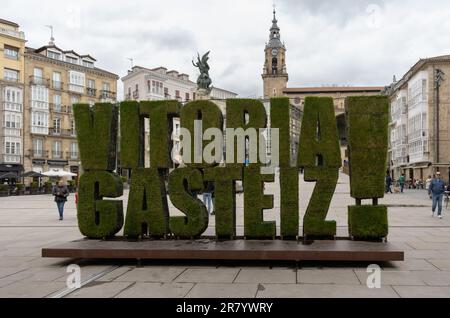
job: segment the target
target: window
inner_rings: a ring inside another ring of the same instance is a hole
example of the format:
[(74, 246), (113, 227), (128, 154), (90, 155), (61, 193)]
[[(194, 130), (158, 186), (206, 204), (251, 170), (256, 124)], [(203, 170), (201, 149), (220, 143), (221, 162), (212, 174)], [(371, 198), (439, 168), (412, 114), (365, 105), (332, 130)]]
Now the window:
[(22, 117), (20, 114), (8, 112), (5, 112), (4, 117), (4, 127), (6, 128), (21, 129), (22, 123)]
[(169, 93), (169, 89), (166, 87), (164, 87), (164, 93), (165, 97), (170, 97)]
[(42, 157), (43, 155), (43, 140), (41, 139), (33, 139), (33, 155), (38, 157)]
[(32, 114), (32, 126), (48, 127), (48, 115), (47, 113), (35, 112), (33, 113)]
[(87, 87), (93, 89), (95, 89), (95, 80), (89, 79), (88, 79), (87, 83)]
[(60, 134), (61, 132), (61, 118), (54, 118), (53, 121), (53, 132), (56, 134)]
[(5, 45), (4, 48), (4, 56), (11, 59), (18, 60), (19, 58), (19, 48), (13, 47), (14, 46)]
[(70, 56), (66, 56), (66, 62), (74, 64), (78, 64), (78, 59)]
[(49, 89), (44, 86), (40, 86), (32, 85), (31, 88), (31, 106), (32, 108), (36, 108), (44, 110), (48, 110), (49, 95), (48, 90)]
[(151, 91), (151, 82), (149, 79), (147, 82), (147, 92), (150, 93)]
[(56, 94), (54, 95), (53, 96), (53, 102), (54, 110), (57, 111), (61, 111), (61, 95)]
[(43, 78), (43, 70), (40, 68), (34, 68), (33, 72), (33, 76), (39, 78)]
[(61, 60), (61, 54), (57, 52), (51, 51), (47, 51), (47, 57), (51, 58), (52, 59)]
[(19, 80), (19, 71), (11, 69), (5, 68), (4, 69), (4, 79), (7, 81), (18, 82)]
[(78, 72), (74, 71), (69, 71), (69, 90), (73, 92), (76, 92), (81, 94), (84, 92), (85, 80), (85, 74), (83, 73)]
[(53, 72), (53, 83), (52, 81), (53, 87), (54, 89), (58, 89), (58, 90), (62, 89), (61, 74), (60, 72)]
[(5, 143), (5, 154), (10, 155), (20, 155), (21, 153), (21, 143), (19, 142), (12, 141), (6, 140)]
[(160, 95), (164, 94), (163, 93), (163, 83), (161, 82), (156, 81), (152, 81), (152, 93)]
[(76, 142), (72, 142), (71, 144), (70, 151), (70, 158), (73, 159), (78, 159), (78, 144)]
[(175, 96), (178, 100), (180, 97), (180, 91), (179, 90), (175, 90)]
[(83, 60), (83, 66), (91, 68), (95, 67), (94, 66), (93, 62), (89, 61)]
[(53, 148), (52, 152), (54, 160), (55, 159), (60, 159), (62, 157), (61, 146), (61, 141), (54, 141), (52, 146)]
[(110, 91), (110, 84), (106, 82), (104, 82), (103, 85), (103, 90), (106, 91)]
[(22, 93), (21, 89), (10, 87), (6, 87), (3, 92), (4, 102), (4, 108), (5, 110), (22, 112)]
[(185, 100), (188, 101), (190, 100), (190, 94), (189, 93), (185, 93)]

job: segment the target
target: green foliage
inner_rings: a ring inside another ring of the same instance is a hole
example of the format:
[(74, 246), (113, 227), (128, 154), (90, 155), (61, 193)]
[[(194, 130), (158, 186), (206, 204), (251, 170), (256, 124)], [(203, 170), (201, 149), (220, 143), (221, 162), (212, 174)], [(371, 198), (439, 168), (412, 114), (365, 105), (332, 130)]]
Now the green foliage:
[(252, 166), (244, 168), (244, 179), (243, 183), (244, 187), (244, 234), (247, 239), (272, 239), (276, 237), (276, 223), (273, 221), (263, 221), (263, 209), (273, 209), (273, 195), (264, 195), (264, 182), (274, 182), (274, 175), (264, 175), (260, 174), (260, 168), (255, 166)]
[(20, 191), (25, 189), (25, 185), (20, 183), (16, 183), (17, 190), (19, 190)]
[(121, 167), (130, 169), (144, 166), (144, 117), (140, 116), (139, 103), (134, 101), (126, 101), (120, 103), (120, 126), (121, 130), (120, 141), (120, 149), (124, 150), (120, 152)]
[(111, 171), (115, 169), (116, 159), (117, 127), (118, 129), (118, 111), (115, 105), (108, 103), (95, 104), (92, 108), (87, 104), (75, 104), (73, 107), (75, 121), (77, 129), (77, 136), (79, 147), (81, 160), (85, 171), (94, 170), (98, 170)]
[(341, 158), (338, 135), (337, 125), (335, 117), (333, 98), (309, 97), (305, 98), (305, 105), (300, 138), (298, 161), (298, 167), (304, 167), (305, 177), (305, 181), (310, 182), (316, 182), (315, 188), (307, 209), (303, 222), (303, 236), (319, 237), (317, 238), (334, 236), (336, 233), (336, 221), (325, 221), (338, 179), (338, 175), (341, 164)]
[(389, 101), (387, 96), (372, 96), (370, 97), (349, 97), (346, 101), (346, 113), (348, 128), (348, 148), (350, 167), (351, 196), (356, 199), (362, 199), (383, 198), (385, 189), (384, 179), (387, 168), (388, 134), (389, 110)]
[(272, 98), (271, 103), (270, 110), (271, 128), (279, 128), (279, 161), (280, 167), (287, 168), (291, 168), (291, 159), (290, 140), (291, 136), (290, 131), (290, 107), (289, 98)]
[[(203, 141), (200, 156), (196, 156), (200, 158), (201, 163), (195, 163), (195, 158), (194, 125), (196, 120), (202, 120), (202, 128), (201, 137), (205, 131), (210, 128), (218, 128), (222, 133), (223, 129), (223, 116), (219, 107), (210, 101), (201, 100), (187, 103), (181, 110), (181, 127), (189, 130), (191, 137), (191, 148), (190, 163), (186, 165), (193, 168), (203, 168), (217, 165), (215, 164), (209, 164), (204, 161), (203, 154), (203, 149), (212, 141)], [(221, 154), (224, 149), (220, 149)]]
[[(259, 128), (267, 128), (267, 115), (264, 106), (261, 101), (249, 99), (228, 99), (226, 102), (226, 128), (241, 128), (245, 131), (249, 128), (254, 128), (258, 131), (255, 142), (257, 143), (255, 147), (250, 147), (249, 157), (255, 157), (259, 161), (258, 151), (259, 147)], [(238, 162), (236, 138), (227, 138), (227, 148), (229, 143), (233, 142), (234, 148), (232, 159), (227, 157), (227, 166), (239, 167), (243, 167), (244, 165), (240, 159), (241, 163)], [(246, 115), (248, 115), (248, 121), (246, 124)], [(227, 149), (227, 155), (230, 150)], [(258, 163), (253, 165), (259, 165)]]
[(40, 187), (39, 186), (38, 182), (34, 181), (35, 182), (32, 182), (30, 186), (31, 188), (31, 190), (36, 190)]
[(309, 202), (303, 222), (303, 232), (304, 236), (308, 237), (327, 238), (336, 235), (336, 221), (325, 221), (338, 180), (339, 172), (337, 168), (305, 168), (305, 181), (310, 182), (316, 182), (316, 184), (311, 198)]
[(387, 206), (377, 205), (379, 206), (363, 205), (359, 206), (348, 206), (348, 223), (350, 236), (357, 240), (378, 240), (387, 237), (388, 233), (388, 225)]
[(215, 185), (215, 199), (214, 203), (215, 217), (215, 226), (217, 238), (226, 238), (231, 239), (236, 236), (236, 197), (235, 193), (236, 187), (236, 180), (242, 180), (242, 169), (238, 168), (233, 168), (227, 167), (225, 168), (219, 167), (209, 168), (205, 170), (205, 181), (213, 181)]
[(162, 237), (169, 233), (168, 222), (169, 215), (164, 178), (162, 172), (154, 168), (145, 169), (140, 168), (133, 171), (127, 210), (124, 232), (125, 236), (134, 237), (149, 235), (153, 237)]
[(280, 221), (281, 235), (283, 239), (290, 239), (298, 237), (299, 225), (299, 179), (298, 168), (290, 168), (286, 167), (280, 169)]
[(307, 97), (305, 100), (305, 105), (299, 144), (298, 166), (306, 168), (316, 167), (318, 165), (329, 168), (333, 167), (340, 168), (342, 163), (338, 136), (338, 132), (334, 109), (333, 99), (324, 97)]
[(0, 192), (5, 192), (9, 190), (9, 186), (4, 184), (0, 184)]
[(85, 173), (81, 176), (78, 195), (79, 197), (77, 209), (78, 223), (81, 233), (85, 236), (92, 239), (97, 239), (114, 236), (123, 227), (123, 208), (121, 200), (104, 200), (103, 197), (114, 198), (122, 196), (123, 192), (123, 185), (118, 175), (104, 171), (91, 171)]
[(175, 237), (184, 238), (191, 238), (200, 236), (208, 227), (208, 213), (204, 204), (196, 196), (204, 187), (202, 174), (200, 170), (189, 168), (179, 168), (172, 171), (169, 176), (169, 188), (170, 198), (174, 206), (187, 216), (174, 216), (170, 217), (169, 226), (171, 231)]
[(140, 103), (140, 114), (143, 116), (149, 116), (150, 120), (150, 139), (149, 143), (150, 147), (150, 166), (153, 168), (166, 169), (174, 167), (171, 157), (171, 152), (173, 141), (172, 142), (171, 137), (173, 126), (173, 118), (179, 116), (181, 107), (180, 103), (176, 101), (145, 101)]

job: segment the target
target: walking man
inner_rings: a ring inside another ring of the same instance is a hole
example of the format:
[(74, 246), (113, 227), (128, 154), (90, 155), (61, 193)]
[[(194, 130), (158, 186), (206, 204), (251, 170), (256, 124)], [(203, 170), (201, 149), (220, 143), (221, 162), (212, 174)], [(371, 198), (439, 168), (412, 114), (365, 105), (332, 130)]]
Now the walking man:
[(392, 179), (390, 175), (389, 176), (389, 172), (386, 176), (385, 180), (386, 188), (385, 192), (387, 193), (391, 193), (392, 195)]
[(405, 181), (405, 176), (406, 175), (402, 174), (399, 179), (400, 189), (401, 187), (401, 193), (405, 192), (404, 191)]
[(442, 218), (442, 204), (443, 198), (445, 191), (445, 184), (441, 177), (440, 171), (436, 173), (436, 178), (432, 180), (431, 184), (430, 185), (430, 192), (432, 195), (432, 216), (434, 216), (435, 215), (436, 207), (438, 207), (438, 216), (441, 220)]
[(64, 206), (66, 202), (69, 195), (69, 191), (66, 185), (65, 186), (62, 180), (60, 180), (55, 187), (54, 187), (52, 192), (54, 196), (54, 201), (56, 202), (60, 218), (58, 219), (61, 221), (63, 220)]

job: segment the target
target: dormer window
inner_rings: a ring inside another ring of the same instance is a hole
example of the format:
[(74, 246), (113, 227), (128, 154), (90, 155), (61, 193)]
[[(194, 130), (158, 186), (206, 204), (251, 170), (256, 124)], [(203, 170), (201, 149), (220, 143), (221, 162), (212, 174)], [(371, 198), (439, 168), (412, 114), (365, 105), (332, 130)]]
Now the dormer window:
[(83, 66), (87, 67), (92, 68), (94, 67), (94, 63), (90, 61), (84, 60), (83, 61)]
[(66, 62), (74, 64), (78, 64), (78, 59), (70, 56), (66, 56)]
[(47, 57), (53, 59), (60, 60), (61, 58), (61, 54), (57, 52), (51, 51), (47, 51)]

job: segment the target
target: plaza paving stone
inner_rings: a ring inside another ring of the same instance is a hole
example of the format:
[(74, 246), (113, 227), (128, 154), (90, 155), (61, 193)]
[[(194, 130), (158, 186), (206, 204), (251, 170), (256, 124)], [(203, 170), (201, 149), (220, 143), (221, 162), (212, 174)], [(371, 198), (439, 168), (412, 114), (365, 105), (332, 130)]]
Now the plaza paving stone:
[[(59, 221), (56, 207), (51, 195), (12, 197), (0, 198), (0, 297), (50, 297), (66, 291), (67, 265), (74, 263), (81, 267), (82, 281), (96, 279), (78, 290), (68, 293), (66, 297), (186, 297), (200, 298), (211, 297), (227, 298), (246, 297), (391, 297), (450, 297), (450, 216), (444, 208), (444, 219), (431, 218), (431, 202), (423, 190), (408, 190), (403, 194), (389, 194), (379, 202), (389, 206), (390, 235), (388, 241), (405, 251), (405, 262), (380, 262), (382, 289), (369, 289), (366, 285), (368, 263), (298, 262), (213, 262), (185, 261), (181, 262), (143, 261), (139, 265), (134, 261), (87, 261), (68, 259), (41, 259), (41, 249), (81, 238), (77, 225), (74, 195), (70, 196), (66, 208), (64, 221)], [(348, 177), (341, 174), (327, 219), (336, 220), (338, 236), (347, 236), (347, 206), (355, 204), (355, 200), (350, 198)], [(264, 212), (264, 219), (279, 222), (279, 212), (280, 204), (278, 183), (266, 185), (266, 193), (275, 195), (274, 208)], [(302, 218), (315, 185), (301, 181), (299, 203)], [(237, 195), (237, 235), (243, 235), (243, 195)], [(213, 216), (206, 234), (213, 234), (215, 221)], [(172, 216), (179, 214), (170, 203)], [(128, 191), (125, 191), (123, 199), (126, 208)]]
[(239, 269), (227, 268), (221, 268), (219, 269), (188, 269), (181, 274), (175, 281), (177, 282), (210, 283), (232, 283), (235, 279), (239, 272)]
[(186, 296), (188, 292), (192, 289), (195, 284), (193, 283), (135, 283), (115, 296), (117, 298), (182, 298)]

